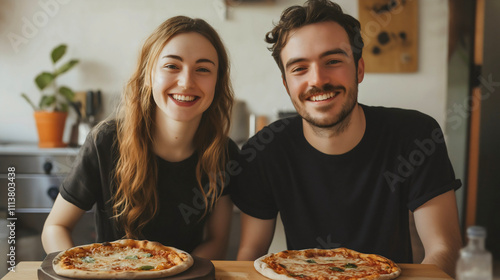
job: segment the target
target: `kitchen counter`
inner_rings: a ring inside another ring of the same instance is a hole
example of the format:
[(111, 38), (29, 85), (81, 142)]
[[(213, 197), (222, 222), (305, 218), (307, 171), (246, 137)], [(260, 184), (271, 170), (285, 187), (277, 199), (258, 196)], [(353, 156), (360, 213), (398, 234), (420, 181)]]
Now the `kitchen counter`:
[[(261, 275), (255, 270), (251, 261), (213, 261), (215, 268), (216, 280), (266, 280), (267, 278)], [(434, 265), (422, 264), (399, 264), (402, 270), (402, 274), (397, 278), (398, 280), (413, 279), (433, 280), (448, 279), (453, 279)], [(20, 262), (16, 267), (15, 272), (8, 272), (1, 280), (37, 280), (37, 270), (40, 266), (42, 262)]]
[(10, 143), (8, 144), (0, 144), (0, 154), (3, 155), (78, 155), (79, 148), (68, 147), (62, 148), (39, 148), (37, 143)]

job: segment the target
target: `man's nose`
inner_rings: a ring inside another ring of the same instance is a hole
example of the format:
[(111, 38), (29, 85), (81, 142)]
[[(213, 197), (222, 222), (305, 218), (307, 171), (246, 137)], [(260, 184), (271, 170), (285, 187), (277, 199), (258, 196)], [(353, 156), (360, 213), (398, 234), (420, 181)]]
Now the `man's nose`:
[(312, 87), (323, 88), (324, 85), (329, 83), (330, 81), (329, 77), (325, 70), (320, 67), (320, 66), (316, 65), (312, 65), (310, 68), (308, 81), (309, 79), (309, 86)]

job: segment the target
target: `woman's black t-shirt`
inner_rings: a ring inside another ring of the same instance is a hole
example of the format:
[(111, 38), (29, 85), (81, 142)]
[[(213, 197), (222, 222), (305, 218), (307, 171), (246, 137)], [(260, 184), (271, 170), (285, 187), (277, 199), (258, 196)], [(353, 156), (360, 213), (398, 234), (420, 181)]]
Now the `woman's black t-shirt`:
[[(205, 214), (205, 203), (196, 178), (196, 167), (199, 155), (195, 152), (192, 156), (180, 162), (169, 162), (157, 156), (156, 161), (158, 171), (157, 186), (159, 206), (158, 213), (145, 227), (142, 232), (143, 238), (152, 241), (157, 241), (165, 245), (175, 247), (190, 252), (202, 242), (204, 226), (211, 212)], [(95, 212), (97, 236), (97, 242), (111, 241), (123, 238), (125, 234), (113, 219), (112, 202), (116, 187), (114, 175), (118, 152), (116, 142), (116, 122), (109, 122), (102, 125), (95, 134), (91, 133), (82, 147), (71, 172), (65, 179), (60, 187), (60, 194), (67, 201), (84, 210), (90, 210), (95, 204)], [(235, 143), (229, 139), (228, 149), (229, 161), (236, 159), (238, 153), (238, 149)], [(230, 183), (223, 191), (222, 195), (228, 195), (230, 188)], [(209, 180), (202, 178), (202, 185), (205, 189)]]

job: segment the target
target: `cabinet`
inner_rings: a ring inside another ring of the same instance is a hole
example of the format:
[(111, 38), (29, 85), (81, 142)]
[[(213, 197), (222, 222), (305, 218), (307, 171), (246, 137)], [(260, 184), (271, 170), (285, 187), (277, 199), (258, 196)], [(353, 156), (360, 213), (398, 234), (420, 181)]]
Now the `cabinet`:
[[(10, 246), (15, 246), (15, 263), (22, 261), (42, 261), (46, 256), (41, 243), (41, 232), (46, 218), (52, 207), (54, 201), (58, 194), (60, 185), (64, 179), (65, 175), (70, 171), (78, 153), (78, 149), (67, 148), (61, 149), (39, 149), (35, 144), (31, 145), (0, 145), (0, 152), (0, 242), (1, 246), (0, 263), (0, 277), (4, 275), (10, 266), (7, 262), (11, 257), (4, 253), (10, 251)], [(73, 239), (77, 245), (95, 242), (95, 233), (93, 213), (87, 212), (79, 222), (74, 230)], [(9, 236), (14, 242), (8, 243)], [(13, 223), (15, 227), (6, 226)], [(15, 198), (9, 201), (8, 198)]]

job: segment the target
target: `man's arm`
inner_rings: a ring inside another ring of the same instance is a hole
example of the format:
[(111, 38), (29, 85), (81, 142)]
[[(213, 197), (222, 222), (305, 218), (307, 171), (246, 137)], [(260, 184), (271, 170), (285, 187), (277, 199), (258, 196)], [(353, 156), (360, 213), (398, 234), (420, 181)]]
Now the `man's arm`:
[(276, 218), (267, 220), (258, 219), (241, 212), (241, 234), (239, 250), (238, 251), (237, 260), (243, 260), (252, 261), (267, 253), (272, 241), (275, 229)]
[(434, 264), (454, 278), (456, 263), (459, 251), (462, 245), (462, 241), (460, 232), (456, 200), (454, 191), (451, 190), (430, 200), (415, 210), (414, 215), (416, 228), (424, 247), (425, 255), (423, 262), (421, 263)]

